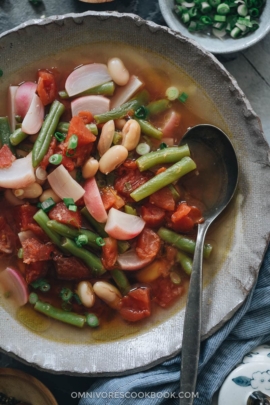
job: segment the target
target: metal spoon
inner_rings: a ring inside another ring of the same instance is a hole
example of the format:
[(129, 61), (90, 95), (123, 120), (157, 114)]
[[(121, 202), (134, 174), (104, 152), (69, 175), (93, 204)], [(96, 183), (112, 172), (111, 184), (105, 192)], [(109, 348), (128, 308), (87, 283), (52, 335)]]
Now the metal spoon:
[[(197, 165), (198, 175), (188, 180), (191, 187), (191, 191), (193, 196), (204, 203), (205, 207), (203, 214), (205, 219), (204, 223), (198, 225), (198, 231), (188, 295), (184, 324), (181, 363), (180, 394), (180, 405), (192, 405), (194, 401), (197, 376), (199, 355), (200, 351), (201, 329), (202, 274), (203, 245), (206, 233), (210, 225), (225, 208), (231, 200), (235, 192), (238, 180), (238, 164), (236, 154), (230, 141), (223, 131), (212, 125), (202, 124), (190, 128), (182, 139), (181, 144), (188, 144), (192, 155)], [(204, 195), (206, 200), (201, 201)]]

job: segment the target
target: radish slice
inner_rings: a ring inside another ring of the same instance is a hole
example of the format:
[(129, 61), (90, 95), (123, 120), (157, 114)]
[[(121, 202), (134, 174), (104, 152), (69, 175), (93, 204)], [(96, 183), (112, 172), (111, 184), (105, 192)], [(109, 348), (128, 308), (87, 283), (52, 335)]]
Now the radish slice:
[(29, 108), (38, 85), (32, 82), (26, 82), (24, 83), (18, 87), (15, 97), (15, 110), (16, 114), (24, 118)]
[(32, 101), (28, 110), (23, 120), (22, 125), (22, 131), (28, 134), (32, 135), (37, 133), (40, 129), (43, 123), (44, 117), (44, 107), (38, 95), (34, 94)]
[(153, 259), (153, 258), (142, 259), (137, 255), (135, 250), (132, 249), (122, 254), (118, 255), (117, 261), (120, 267), (124, 270), (131, 271), (138, 270), (144, 267), (154, 260)]
[(20, 239), (21, 244), (26, 240), (31, 238), (32, 240), (33, 238), (38, 240), (37, 236), (35, 235), (33, 231), (29, 230), (25, 231), (22, 231), (18, 233), (19, 241)]
[[(181, 115), (178, 113), (174, 111), (171, 111), (168, 115), (165, 123), (162, 129), (163, 137), (170, 137), (172, 136), (172, 132), (174, 132), (176, 128), (180, 125), (181, 119)], [(161, 140), (165, 142), (163, 139)]]
[(110, 100), (107, 98), (103, 96), (98, 96), (92, 95), (94, 96), (86, 96), (78, 98), (75, 100), (71, 102), (71, 106), (72, 116), (76, 116), (81, 111), (88, 111), (92, 113), (92, 115), (96, 115), (104, 113), (109, 111), (110, 109)]
[(93, 217), (95, 220), (101, 223), (105, 223), (107, 219), (107, 213), (104, 207), (104, 205), (101, 198), (100, 192), (95, 179), (94, 176), (86, 181), (84, 188), (85, 189), (84, 200), (86, 206), (89, 212)]
[(131, 76), (128, 82), (125, 86), (121, 87), (118, 88), (115, 93), (111, 100), (111, 109), (117, 108), (118, 107), (130, 99), (140, 88), (143, 84), (135, 75)]
[(11, 132), (14, 132), (16, 128), (16, 120), (15, 118), (16, 114), (15, 101), (15, 97), (17, 90), (19, 86), (10, 86), (8, 92), (8, 113), (9, 121)]
[(112, 79), (108, 72), (107, 66), (104, 64), (92, 63), (94, 64), (89, 64), (79, 67), (72, 72), (68, 77), (65, 84), (65, 88), (67, 92), (70, 97), (105, 83), (111, 81)]
[(35, 177), (34, 170), (32, 164), (32, 157), (31, 152), (27, 157), (18, 159), (14, 161), (10, 167), (0, 169), (0, 187), (16, 189), (20, 188), (24, 188), (30, 184), (35, 182)]
[(123, 212), (118, 210), (114, 208), (111, 208), (108, 215), (108, 219), (105, 227), (105, 231), (111, 236), (119, 240), (126, 240), (131, 239), (137, 236), (143, 229), (145, 225), (145, 221), (140, 217)]
[(61, 199), (66, 198), (73, 198), (74, 202), (78, 201), (83, 195), (84, 195), (85, 191), (76, 180), (74, 180), (64, 166), (61, 163), (54, 171), (49, 174), (47, 178), (53, 190)]
[(15, 301), (20, 307), (26, 304), (28, 300), (28, 288), (27, 284), (22, 275), (19, 271), (14, 269), (10, 267), (8, 267), (0, 273), (0, 283), (3, 288), (5, 293), (9, 293), (11, 298), (15, 300)]

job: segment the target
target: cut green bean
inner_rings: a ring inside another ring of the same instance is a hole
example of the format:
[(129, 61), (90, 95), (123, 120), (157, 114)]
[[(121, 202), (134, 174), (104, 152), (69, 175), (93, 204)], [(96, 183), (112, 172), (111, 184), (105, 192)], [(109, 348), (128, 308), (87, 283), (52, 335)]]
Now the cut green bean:
[(15, 154), (15, 150), (13, 146), (10, 141), (10, 136), (11, 134), (9, 122), (7, 117), (0, 117), (0, 145), (1, 147), (6, 144), (10, 149), (13, 154)]
[[(113, 81), (110, 82), (106, 83), (105, 83), (95, 87), (87, 90), (83, 92), (76, 95), (76, 97), (84, 96), (89, 95), (103, 95), (112, 96), (114, 93), (115, 89), (115, 85)], [(68, 99), (69, 97), (68, 93), (64, 90), (60, 90), (58, 94), (63, 99)]]
[[(162, 227), (157, 232), (160, 238), (165, 242), (166, 242), (180, 250), (191, 254), (195, 254), (194, 253), (196, 243), (197, 242), (192, 239), (182, 235), (178, 234), (175, 232), (166, 228)], [(204, 258), (208, 258), (210, 255), (212, 250), (212, 246), (209, 244), (204, 244), (203, 255)]]
[(47, 225), (49, 218), (46, 214), (41, 208), (33, 217), (34, 219), (40, 226), (51, 240), (55, 245), (59, 247), (62, 251), (66, 253), (67, 252), (65, 248), (64, 249), (61, 243), (61, 237), (55, 232), (50, 228)]
[[(57, 126), (56, 130), (62, 133), (66, 134), (68, 132), (69, 126), (70, 124), (67, 122), (59, 122), (59, 124)], [(98, 134), (98, 129), (96, 125), (97, 124), (91, 123), (90, 124), (86, 124), (86, 127), (91, 131), (93, 135), (97, 136)]]
[(90, 124), (86, 124), (87, 129), (89, 129), (93, 135), (97, 136), (98, 134), (98, 129), (96, 125), (97, 124), (91, 123)]
[(178, 251), (176, 255), (176, 261), (180, 263), (181, 266), (187, 275), (191, 275), (193, 262), (191, 258), (189, 256), (182, 252)]
[(87, 313), (86, 316), (86, 321), (87, 325), (93, 328), (98, 327), (99, 325), (99, 321), (98, 317), (94, 314), (90, 313)]
[(109, 235), (105, 232), (104, 227), (105, 229), (105, 224), (100, 223), (93, 218), (85, 206), (81, 211), (81, 213), (89, 222), (96, 231), (101, 237), (106, 237)]
[(195, 162), (189, 157), (184, 157), (178, 162), (173, 165), (165, 171), (155, 176), (151, 179), (133, 191), (130, 195), (135, 201), (139, 201), (149, 196), (155, 192), (177, 180), (196, 168)]
[(93, 116), (97, 124), (104, 123), (110, 120), (113, 120), (122, 118), (129, 114), (130, 112), (134, 112), (142, 105), (144, 105), (148, 103), (149, 99), (149, 94), (146, 90), (142, 90), (136, 97), (120, 106), (105, 113)]
[(182, 145), (184, 146), (166, 148), (151, 152), (140, 157), (136, 161), (137, 164), (140, 171), (148, 170), (150, 168), (156, 165), (163, 164), (172, 163), (176, 163), (181, 159), (186, 156), (190, 156), (190, 151), (188, 145)]
[(135, 117), (133, 118), (139, 123), (142, 133), (148, 136), (159, 140), (162, 138), (163, 134), (160, 130), (156, 128), (146, 120), (139, 119)]
[(14, 146), (15, 146), (21, 143), (22, 141), (28, 137), (28, 134), (24, 133), (21, 129), (22, 128), (17, 128), (10, 136), (10, 143)]
[(92, 270), (93, 276), (99, 276), (105, 273), (106, 271), (103, 266), (101, 260), (95, 255), (89, 251), (83, 248), (78, 247), (75, 242), (74, 243), (71, 239), (65, 238), (62, 241), (62, 247), (73, 255), (83, 260), (86, 265)]
[(125, 295), (130, 291), (131, 287), (131, 286), (127, 277), (124, 271), (117, 269), (115, 269), (111, 271), (112, 276), (120, 291), (123, 295)]
[(34, 309), (41, 313), (42, 313), (52, 318), (65, 323), (70, 324), (74, 326), (82, 328), (85, 324), (86, 320), (85, 316), (71, 312), (67, 312), (61, 309), (55, 307), (48, 303), (40, 301), (37, 301), (35, 305), (34, 304)]
[(47, 152), (52, 138), (56, 130), (59, 120), (65, 109), (64, 105), (56, 100), (52, 104), (49, 113), (45, 119), (33, 148), (32, 155), (32, 161), (33, 167), (37, 167)]
[[(167, 99), (162, 99), (151, 102), (146, 107), (149, 117), (150, 116), (156, 115), (165, 111), (170, 108), (171, 105), (169, 100)], [(138, 118), (140, 118), (139, 116)]]

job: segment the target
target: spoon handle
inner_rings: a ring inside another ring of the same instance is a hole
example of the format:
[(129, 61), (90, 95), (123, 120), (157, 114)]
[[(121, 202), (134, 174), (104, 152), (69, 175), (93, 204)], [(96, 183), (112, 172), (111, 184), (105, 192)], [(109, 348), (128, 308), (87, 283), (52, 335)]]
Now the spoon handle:
[(201, 312), (202, 290), (202, 272), (203, 248), (206, 232), (210, 224), (206, 220), (204, 223), (199, 225), (191, 275), (184, 323), (181, 360), (180, 393), (180, 405), (192, 405), (195, 395), (196, 384), (200, 349), (201, 327)]

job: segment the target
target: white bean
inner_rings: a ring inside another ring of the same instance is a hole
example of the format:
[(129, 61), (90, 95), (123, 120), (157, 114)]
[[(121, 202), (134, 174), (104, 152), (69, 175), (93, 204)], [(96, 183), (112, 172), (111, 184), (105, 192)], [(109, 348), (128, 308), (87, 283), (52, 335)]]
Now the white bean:
[(122, 145), (129, 151), (130, 151), (136, 148), (140, 140), (141, 133), (141, 129), (139, 124), (136, 120), (132, 119), (128, 120), (130, 121), (127, 121), (122, 130), (122, 134), (123, 138), (122, 141)]
[(36, 180), (36, 182), (40, 184), (44, 184), (44, 182), (45, 182), (47, 178), (47, 174), (46, 170), (45, 170), (40, 167), (38, 167), (35, 172)]
[(120, 145), (116, 145), (112, 147), (101, 157), (101, 158), (99, 162), (99, 169), (102, 173), (107, 174), (114, 170), (117, 167), (125, 161), (128, 155), (128, 151), (124, 146)]
[(86, 179), (94, 177), (98, 170), (99, 166), (99, 162), (95, 159), (91, 157), (91, 158), (88, 159), (82, 168), (82, 177)]
[(95, 296), (92, 284), (88, 281), (81, 281), (78, 285), (76, 291), (81, 301), (84, 306), (90, 308), (94, 305), (95, 301)]
[(44, 190), (39, 199), (40, 202), (43, 202), (49, 198), (51, 198), (53, 199), (55, 203), (57, 203), (61, 201), (61, 198), (50, 188), (45, 190)]
[(122, 130), (127, 121), (123, 118), (119, 119), (118, 119), (114, 121), (115, 123), (115, 128), (119, 130)]
[(107, 282), (102, 281), (98, 281), (93, 285), (93, 289), (95, 293), (98, 297), (104, 301), (111, 307), (115, 309), (119, 309), (119, 304), (122, 297), (122, 296), (120, 292), (116, 287), (111, 284)]
[(113, 120), (109, 120), (111, 121), (106, 122), (102, 128), (101, 134), (99, 140), (97, 147), (100, 156), (103, 156), (107, 151), (110, 147), (112, 143), (115, 131), (115, 125)]
[(110, 59), (108, 62), (108, 70), (114, 82), (120, 86), (122, 86), (126, 85), (128, 81), (130, 76), (128, 71), (124, 65), (121, 59), (115, 57), (115, 58)]
[(30, 198), (30, 199), (39, 197), (42, 195), (43, 191), (42, 187), (38, 183), (34, 182), (36, 183), (32, 183), (26, 187), (25, 188), (17, 189), (13, 191), (14, 195), (18, 198)]

